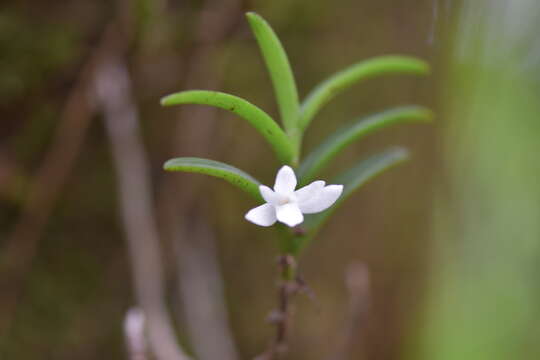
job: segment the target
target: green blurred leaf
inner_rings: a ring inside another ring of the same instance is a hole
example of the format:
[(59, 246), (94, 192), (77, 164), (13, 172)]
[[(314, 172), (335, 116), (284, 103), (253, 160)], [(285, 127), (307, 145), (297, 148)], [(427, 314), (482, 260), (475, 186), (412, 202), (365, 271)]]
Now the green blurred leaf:
[(245, 191), (259, 201), (263, 201), (259, 191), (259, 182), (251, 176), (243, 171), (230, 165), (220, 162), (201, 158), (187, 157), (182, 158), (175, 158), (167, 161), (164, 165), (164, 169), (168, 171), (177, 171), (199, 173), (223, 179)]
[(297, 128), (297, 122), (299, 110), (299, 103), (297, 89), (293, 74), (285, 51), (279, 39), (269, 24), (260, 16), (253, 12), (246, 13), (246, 15), (252, 30), (257, 40), (272, 81), (277, 99), (281, 116), (285, 129), (289, 133)]
[(429, 72), (429, 65), (422, 60), (406, 56), (382, 56), (360, 62), (349, 67), (348, 68), (333, 75), (315, 88), (307, 97), (303, 103), (300, 110), (299, 128), (304, 131), (318, 111), (335, 96), (360, 81), (377, 76), (389, 74), (405, 74), (424, 75)]
[(300, 179), (300, 185), (304, 185), (312, 181), (322, 168), (326, 166), (340, 151), (353, 142), (377, 130), (382, 129), (395, 124), (407, 122), (425, 122), (430, 120), (432, 116), (431, 111), (425, 108), (417, 106), (405, 106), (375, 114), (357, 121), (338, 130), (308, 155), (298, 169), (297, 174)]
[(334, 211), (357, 190), (374, 178), (408, 159), (408, 152), (402, 148), (392, 148), (381, 153), (364, 160), (354, 167), (332, 180), (331, 184), (343, 184), (344, 188), (343, 193), (333, 206), (327, 210), (317, 214), (307, 215), (303, 225), (307, 231), (304, 235), (297, 237), (296, 242), (297, 251), (305, 247), (312, 239), (320, 228)]
[(215, 106), (229, 111), (234, 113), (248, 121), (251, 125), (259, 131), (272, 146), (280, 162), (290, 164), (295, 155), (295, 151), (288, 137), (272, 118), (266, 113), (258, 107), (239, 97), (220, 92), (200, 90), (193, 90), (176, 93), (162, 98), (161, 105), (168, 106), (183, 104), (197, 104)]

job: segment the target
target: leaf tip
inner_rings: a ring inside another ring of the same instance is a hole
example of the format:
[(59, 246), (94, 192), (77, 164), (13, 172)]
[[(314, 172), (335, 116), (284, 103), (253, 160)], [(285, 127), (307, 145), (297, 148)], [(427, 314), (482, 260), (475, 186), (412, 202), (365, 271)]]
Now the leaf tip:
[(167, 160), (163, 165), (163, 169), (166, 171), (173, 171), (174, 169), (173, 163), (174, 159), (169, 159), (171, 160)]
[(430, 64), (426, 61), (421, 59), (416, 59), (418, 64), (419, 69), (421, 73), (427, 75), (431, 74), (431, 68)]
[(431, 72), (431, 68), (430, 64), (426, 61), (420, 58), (412, 56), (404, 55), (390, 55), (386, 58), (388, 59), (400, 62), (403, 62), (413, 68), (415, 73), (423, 75), (429, 75)]
[(168, 106), (172, 105), (171, 102), (171, 96), (173, 95), (166, 95), (160, 99), (160, 105), (163, 106)]
[(433, 111), (425, 107), (421, 106), (414, 106), (410, 108), (413, 109), (411, 116), (415, 117), (418, 121), (425, 122), (431, 122), (435, 116)]
[(250, 12), (246, 12), (245, 15), (248, 20), (248, 21), (257, 20), (262, 20), (262, 17), (260, 15), (253, 11), (248, 11)]
[(259, 31), (263, 28), (271, 28), (267, 21), (260, 15), (256, 12), (250, 11), (245, 14), (246, 17), (250, 26), (251, 27), (253, 32)]

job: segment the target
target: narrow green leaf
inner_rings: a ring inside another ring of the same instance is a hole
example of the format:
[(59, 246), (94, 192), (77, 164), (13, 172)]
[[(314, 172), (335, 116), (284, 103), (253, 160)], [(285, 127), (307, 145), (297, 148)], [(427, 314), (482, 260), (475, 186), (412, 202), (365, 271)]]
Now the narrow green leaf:
[(319, 85), (308, 95), (301, 107), (299, 125), (301, 130), (305, 130), (316, 113), (335, 96), (360, 81), (377, 76), (389, 74), (405, 74), (424, 75), (429, 72), (429, 66), (426, 62), (412, 57), (402, 56), (382, 56), (360, 62), (351, 66), (346, 69), (335, 74)]
[(197, 104), (215, 106), (229, 111), (245, 119), (264, 136), (273, 148), (279, 160), (283, 163), (290, 164), (295, 155), (295, 151), (288, 137), (272, 118), (261, 109), (247, 101), (239, 97), (221, 92), (200, 90), (193, 90), (176, 93), (160, 99), (163, 106), (169, 106), (183, 104)]
[(243, 190), (247, 192), (257, 200), (262, 201), (262, 198), (259, 191), (259, 182), (251, 176), (243, 171), (230, 165), (220, 162), (201, 158), (187, 157), (177, 158), (166, 161), (163, 168), (168, 171), (178, 171), (195, 173), (199, 173), (223, 179)]
[(408, 154), (406, 150), (402, 148), (392, 148), (379, 154), (373, 156), (361, 162), (356, 166), (340, 175), (331, 181), (332, 184), (344, 184), (344, 189), (341, 196), (334, 205), (327, 210), (320, 213), (306, 216), (303, 226), (306, 230), (306, 233), (296, 239), (297, 251), (306, 246), (312, 239), (320, 228), (334, 211), (357, 190), (374, 178), (408, 159)]
[(299, 111), (299, 103), (297, 89), (293, 73), (286, 53), (279, 39), (269, 24), (260, 16), (253, 12), (248, 12), (246, 16), (258, 43), (271, 78), (276, 96), (281, 116), (286, 131), (290, 132), (297, 127), (296, 123)]
[(308, 155), (300, 166), (297, 172), (300, 181), (300, 185), (304, 185), (312, 181), (322, 168), (326, 166), (338, 153), (353, 142), (373, 132), (395, 124), (407, 122), (425, 122), (430, 120), (432, 115), (431, 111), (425, 108), (417, 106), (405, 106), (381, 112), (359, 120), (338, 130)]

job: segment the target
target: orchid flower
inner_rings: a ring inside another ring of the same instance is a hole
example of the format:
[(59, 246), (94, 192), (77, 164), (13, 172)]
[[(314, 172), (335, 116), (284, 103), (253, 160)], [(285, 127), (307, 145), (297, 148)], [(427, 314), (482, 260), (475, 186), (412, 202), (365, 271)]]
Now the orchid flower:
[(273, 190), (267, 186), (263, 185), (259, 185), (259, 190), (266, 203), (250, 210), (245, 216), (247, 220), (257, 225), (264, 226), (271, 226), (277, 221), (281, 222), (291, 227), (293, 227), (303, 222), (304, 218), (303, 214), (309, 214), (321, 212), (330, 207), (339, 197), (343, 190), (343, 185), (326, 185), (324, 181), (318, 180), (295, 191), (297, 184), (297, 180), (294, 172), (292, 168), (288, 166), (284, 166), (278, 171)]

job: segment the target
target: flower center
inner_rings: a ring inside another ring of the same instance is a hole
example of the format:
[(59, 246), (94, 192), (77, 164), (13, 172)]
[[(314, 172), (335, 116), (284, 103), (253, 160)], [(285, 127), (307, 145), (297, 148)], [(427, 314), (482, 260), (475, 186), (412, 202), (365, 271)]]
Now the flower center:
[(289, 195), (280, 195), (278, 199), (278, 205), (283, 205), (297, 201), (293, 194)]

